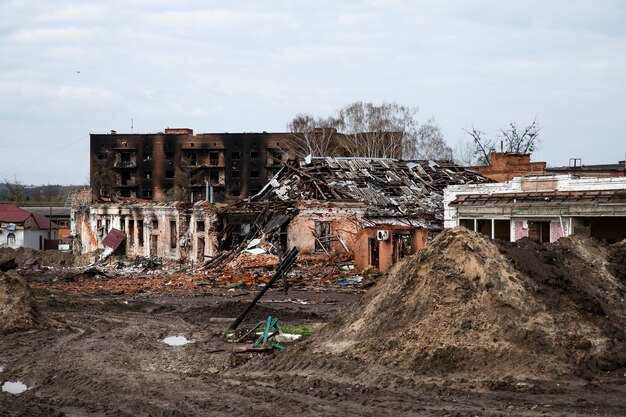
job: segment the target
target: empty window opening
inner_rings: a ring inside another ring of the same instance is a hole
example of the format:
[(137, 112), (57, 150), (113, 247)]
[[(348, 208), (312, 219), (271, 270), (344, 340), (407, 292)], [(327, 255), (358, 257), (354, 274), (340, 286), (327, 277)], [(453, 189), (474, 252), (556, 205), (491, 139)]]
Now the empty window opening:
[(166, 179), (174, 179), (174, 171), (172, 170), (167, 170), (166, 173)]
[(332, 240), (331, 221), (315, 221), (315, 252), (323, 252), (330, 253), (332, 249)]
[(200, 232), (204, 232), (205, 230), (205, 222), (203, 221), (197, 221), (196, 226), (196, 231)]
[(197, 160), (198, 160), (196, 152), (189, 152), (187, 155), (188, 164), (191, 166), (197, 166)]
[(233, 172), (232, 170), (232, 175), (231, 173), (232, 178), (237, 179), (241, 177), (239, 176), (241, 176), (239, 171), (234, 170)]
[(251, 151), (250, 155), (251, 159), (258, 159), (259, 157), (259, 152), (254, 150), (252, 151)]
[(468, 229), (472, 231), (474, 231), (474, 219), (460, 219), (459, 221), (459, 225)]
[(127, 238), (129, 245), (133, 245), (134, 243), (134, 220), (129, 220), (128, 225), (128, 231)]
[(240, 152), (236, 151), (231, 153), (231, 159), (235, 160), (239, 160), (240, 158)]
[(250, 173), (251, 178), (259, 178), (259, 171), (257, 170), (252, 170)]
[(138, 220), (137, 223), (138, 241), (138, 245), (139, 247), (143, 247), (144, 241), (144, 235), (143, 220)]
[(510, 241), (511, 236), (510, 231), (511, 227), (510, 226), (510, 220), (494, 220), (494, 238), (505, 241)]
[(146, 199), (151, 199), (152, 197), (152, 190), (143, 190), (142, 193), (143, 198)]
[(209, 153), (209, 161), (211, 166), (218, 166), (219, 164), (219, 152), (218, 152), (213, 151)]
[(144, 175), (143, 177), (144, 179), (148, 179), (148, 180), (152, 178), (152, 171), (144, 171)]
[(172, 248), (176, 248), (177, 246), (177, 225), (176, 221), (170, 221), (170, 247)]
[(14, 233), (9, 233), (7, 236), (7, 245), (12, 246), (16, 244), (16, 237)]
[(147, 162), (152, 160), (152, 153), (150, 152), (144, 152), (143, 157), (144, 162)]

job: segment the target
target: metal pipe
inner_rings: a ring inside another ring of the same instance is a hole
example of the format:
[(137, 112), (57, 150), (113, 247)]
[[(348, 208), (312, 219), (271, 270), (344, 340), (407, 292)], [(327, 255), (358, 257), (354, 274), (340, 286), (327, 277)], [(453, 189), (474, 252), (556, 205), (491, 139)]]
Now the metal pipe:
[(260, 299), (276, 281), (279, 278), (288, 272), (295, 260), (299, 251), (295, 246), (285, 258), (278, 267), (276, 271), (268, 283), (261, 290), (253, 300), (232, 324), (229, 328), (233, 330), (237, 328), (245, 318), (249, 312), (257, 303)]

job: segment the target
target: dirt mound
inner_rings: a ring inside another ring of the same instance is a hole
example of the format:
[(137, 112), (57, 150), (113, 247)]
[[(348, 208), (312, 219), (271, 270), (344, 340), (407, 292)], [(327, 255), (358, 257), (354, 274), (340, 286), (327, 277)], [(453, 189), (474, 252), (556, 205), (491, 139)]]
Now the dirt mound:
[(340, 314), (302, 349), (311, 351), (351, 355), (366, 362), (395, 365), (428, 374), (461, 373), (479, 377), (551, 377), (571, 372), (584, 373), (613, 369), (626, 365), (626, 317), (624, 259), (625, 244), (609, 248), (588, 239), (561, 239), (558, 243), (544, 245), (525, 239), (516, 243), (495, 243), (478, 234), (462, 228), (445, 230), (425, 249), (393, 267), (363, 299)]
[(53, 267), (70, 267), (84, 265), (89, 261), (83, 256), (77, 256), (71, 253), (53, 250), (39, 251), (28, 248), (20, 248), (16, 249), (8, 248), (0, 248), (0, 269), (5, 271), (16, 268), (20, 269), (40, 266)]
[(42, 323), (41, 317), (34, 298), (26, 282), (18, 275), (13, 272), (5, 273), (0, 272), (0, 334), (7, 333), (18, 330), (23, 330), (31, 328)]

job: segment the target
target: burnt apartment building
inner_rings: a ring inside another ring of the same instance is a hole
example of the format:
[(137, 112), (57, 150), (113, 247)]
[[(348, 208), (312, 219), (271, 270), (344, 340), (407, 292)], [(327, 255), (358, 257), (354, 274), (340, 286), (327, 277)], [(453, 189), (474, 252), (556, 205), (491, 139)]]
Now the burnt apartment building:
[(294, 137), (289, 133), (224, 133), (194, 134), (192, 129), (167, 129), (163, 132), (152, 134), (118, 134), (114, 131), (108, 134), (90, 134), (90, 177), (92, 190), (96, 195), (164, 201), (180, 200), (192, 202), (202, 200), (217, 202), (230, 202), (256, 194), (278, 171), (289, 157), (288, 142)]

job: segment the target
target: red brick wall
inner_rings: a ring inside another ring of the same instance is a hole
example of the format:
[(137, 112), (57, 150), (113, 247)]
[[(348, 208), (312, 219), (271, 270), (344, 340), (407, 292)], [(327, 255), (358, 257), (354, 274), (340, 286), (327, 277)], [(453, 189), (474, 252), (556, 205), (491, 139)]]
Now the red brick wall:
[(530, 154), (490, 153), (491, 164), (487, 166), (470, 167), (481, 174), (497, 182), (503, 182), (511, 180), (512, 178), (531, 174), (540, 175), (545, 173), (546, 162), (530, 162)]

